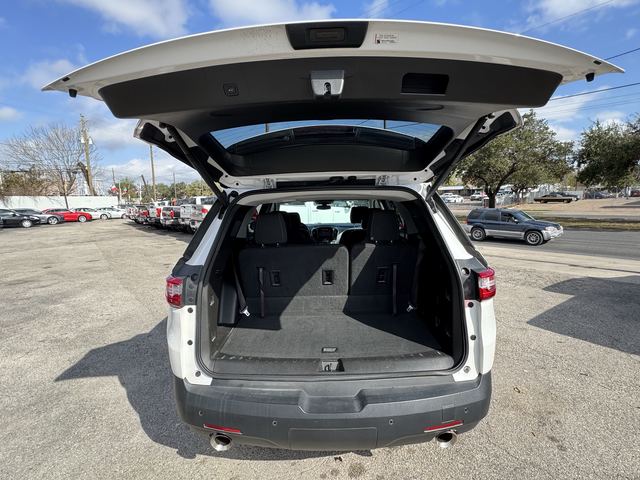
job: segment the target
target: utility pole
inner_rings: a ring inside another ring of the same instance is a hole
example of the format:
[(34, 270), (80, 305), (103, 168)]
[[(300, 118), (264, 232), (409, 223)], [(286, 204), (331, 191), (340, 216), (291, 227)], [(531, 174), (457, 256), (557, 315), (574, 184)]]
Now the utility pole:
[(149, 144), (150, 153), (151, 169), (152, 179), (153, 201), (157, 201), (156, 186), (155, 170), (154, 163), (153, 150), (153, 146)]
[(91, 140), (88, 134), (87, 130), (86, 121), (83, 115), (81, 113), (80, 117), (81, 137), (81, 144), (83, 142), (85, 159), (87, 180), (89, 194), (95, 196), (96, 194), (93, 183), (90, 160), (90, 150), (89, 143)]
[(173, 172), (173, 177), (174, 195), (174, 200), (175, 198), (174, 206), (177, 202), (177, 190), (175, 176), (175, 169)]
[(121, 203), (121, 194), (120, 190), (116, 185), (115, 172), (113, 167), (112, 170), (113, 185), (117, 188), (118, 196), (118, 205), (122, 204)]

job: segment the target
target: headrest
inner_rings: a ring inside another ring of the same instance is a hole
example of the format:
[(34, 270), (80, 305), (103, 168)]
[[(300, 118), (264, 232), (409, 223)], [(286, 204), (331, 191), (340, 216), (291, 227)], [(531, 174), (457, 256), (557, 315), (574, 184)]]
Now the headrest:
[(363, 223), (366, 216), (368, 215), (369, 207), (363, 206), (355, 206), (351, 208), (350, 215), (350, 222), (354, 224)]
[(378, 210), (372, 212), (370, 219), (368, 235), (370, 241), (377, 243), (380, 242), (393, 242), (399, 238), (399, 225), (398, 218), (395, 211), (386, 211)]
[(270, 245), (283, 244), (287, 242), (287, 234), (285, 218), (283, 212), (271, 212), (273, 213), (261, 214), (256, 219), (254, 239), (256, 243), (260, 245)]
[(300, 227), (301, 223), (301, 218), (299, 213), (297, 212), (284, 212), (286, 216), (285, 221), (289, 223), (289, 224), (292, 228), (296, 228)]

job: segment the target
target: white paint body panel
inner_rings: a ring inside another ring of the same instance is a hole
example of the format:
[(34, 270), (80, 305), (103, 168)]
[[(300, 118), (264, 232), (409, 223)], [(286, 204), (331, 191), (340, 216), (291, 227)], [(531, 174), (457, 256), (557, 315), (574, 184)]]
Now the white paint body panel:
[[(169, 308), (167, 323), (167, 339), (170, 363), (173, 374), (178, 378), (185, 379), (191, 384), (204, 385), (210, 385), (213, 380), (204, 373), (200, 371), (196, 361), (196, 344), (195, 340), (196, 336), (196, 306), (191, 307), (173, 308)], [(192, 309), (191, 313), (188, 312), (188, 308)], [(190, 339), (192, 343), (189, 346)]]
[[(514, 34), (479, 28), (437, 23), (389, 20), (370, 20), (363, 44), (358, 48), (343, 48), (294, 50), (289, 43), (284, 24), (237, 28), (198, 34), (153, 44), (110, 57), (74, 71), (47, 85), (42, 89), (66, 91), (73, 88), (80, 94), (101, 100), (99, 89), (107, 85), (149, 76), (209, 66), (269, 60), (323, 57), (360, 56), (380, 56), (462, 60), (527, 67), (556, 72), (563, 76), (563, 83), (584, 79), (589, 72), (596, 75), (623, 71), (614, 65), (587, 54), (548, 42)], [(376, 43), (376, 34), (394, 33), (398, 40), (394, 43)]]

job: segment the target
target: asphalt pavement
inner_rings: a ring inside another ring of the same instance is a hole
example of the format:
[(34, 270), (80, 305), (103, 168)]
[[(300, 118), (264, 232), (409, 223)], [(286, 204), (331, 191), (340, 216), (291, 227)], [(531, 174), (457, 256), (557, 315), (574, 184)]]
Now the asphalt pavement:
[(376, 479), (558, 479), (640, 479), (640, 387), (637, 379), (640, 363), (640, 261), (550, 252), (548, 246), (524, 251), (518, 246), (484, 244), (479, 246), (498, 273), (498, 293), (495, 299), (497, 322), (497, 351), (493, 371), (493, 395), (489, 415), (472, 431), (461, 436), (454, 447), (443, 451), (432, 443), (354, 452), (300, 452), (236, 446), (219, 454), (182, 424), (176, 413), (165, 336), (164, 279), (185, 248), (190, 236), (140, 227), (125, 221), (114, 220), (23, 229), (0, 230), (0, 292), (0, 478), (14, 479), (117, 479), (211, 478), (222, 479)]
[(566, 229), (563, 236), (538, 247), (531, 247), (522, 242), (510, 240), (494, 239), (488, 239), (483, 242), (475, 242), (486, 244), (494, 247), (519, 250), (537, 254), (547, 252), (575, 254), (593, 256), (640, 260), (640, 231), (612, 231), (578, 230)]

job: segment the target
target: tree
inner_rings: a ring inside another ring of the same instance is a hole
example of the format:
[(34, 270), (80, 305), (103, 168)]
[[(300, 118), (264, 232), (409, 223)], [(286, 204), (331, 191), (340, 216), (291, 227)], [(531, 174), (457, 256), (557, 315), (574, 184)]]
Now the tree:
[[(41, 183), (37, 189), (45, 190), (52, 194), (57, 194), (65, 196), (65, 203), (68, 207), (67, 196), (75, 191), (77, 174), (82, 171), (79, 167), (84, 158), (84, 151), (80, 139), (81, 134), (79, 128), (73, 128), (60, 123), (39, 127), (30, 127), (22, 134), (8, 139), (3, 146), (4, 156), (3, 165), (5, 169), (23, 173), (31, 171), (39, 172)], [(95, 159), (97, 155), (93, 145), (89, 152)]]
[(640, 116), (628, 124), (612, 123), (604, 124), (597, 121), (581, 134), (580, 147), (576, 157), (579, 169), (578, 180), (588, 186), (601, 185), (609, 188), (626, 187), (634, 184), (640, 180)]
[(188, 184), (186, 188), (186, 196), (190, 197), (199, 196), (206, 196), (213, 195), (213, 192), (207, 184), (202, 180), (197, 180)]
[(523, 125), (514, 131), (496, 138), (478, 151), (463, 160), (457, 170), (464, 182), (482, 186), (489, 200), (489, 206), (494, 208), (496, 195), (503, 185), (511, 182), (520, 191), (537, 186), (542, 183), (550, 183), (558, 180), (570, 170), (568, 160), (572, 146), (570, 142), (561, 142), (556, 139), (556, 135), (544, 119), (538, 118), (534, 112), (530, 111), (523, 116)]

